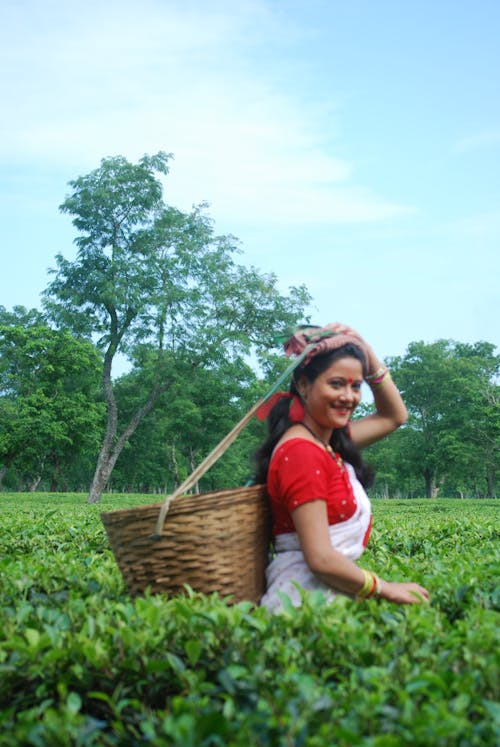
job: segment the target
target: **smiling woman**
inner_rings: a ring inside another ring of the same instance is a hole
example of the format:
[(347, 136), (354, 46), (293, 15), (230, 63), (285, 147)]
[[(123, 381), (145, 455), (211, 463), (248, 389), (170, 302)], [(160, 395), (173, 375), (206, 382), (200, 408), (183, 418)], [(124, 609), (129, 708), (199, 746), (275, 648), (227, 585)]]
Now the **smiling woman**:
[[(355, 565), (368, 542), (372, 523), (370, 503), (365, 491), (373, 476), (371, 469), (363, 462), (359, 449), (385, 437), (406, 421), (407, 410), (387, 368), (381, 364), (369, 345), (352, 328), (336, 323), (323, 329), (303, 330), (293, 336), (284, 346), (288, 354), (299, 354), (311, 347), (302, 365), (295, 369), (289, 392), (278, 395), (262, 414), (268, 416), (269, 436), (257, 454), (258, 482), (266, 482), (273, 515), (273, 531), (276, 553), (267, 570), (267, 591), (261, 603), (273, 611), (281, 609), (285, 593), (295, 605), (301, 604), (302, 590), (321, 589), (330, 600), (338, 593), (357, 598), (378, 597), (402, 604), (419, 602), (428, 598), (427, 590), (415, 583), (390, 583)], [(350, 419), (361, 398), (361, 385), (364, 378), (370, 386), (374, 394), (375, 413), (350, 423)]]

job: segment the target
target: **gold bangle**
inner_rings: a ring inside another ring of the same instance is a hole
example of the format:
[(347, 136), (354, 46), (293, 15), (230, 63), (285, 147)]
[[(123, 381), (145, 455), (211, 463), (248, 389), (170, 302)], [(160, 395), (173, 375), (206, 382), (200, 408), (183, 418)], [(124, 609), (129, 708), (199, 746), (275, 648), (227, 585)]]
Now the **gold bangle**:
[(364, 576), (364, 582), (361, 588), (357, 593), (357, 597), (360, 599), (364, 599), (368, 597), (374, 585), (374, 575), (370, 572), (360, 568)]
[(362, 601), (369, 598), (374, 597), (379, 598), (381, 591), (381, 579), (373, 572), (360, 569), (364, 576), (364, 582), (362, 587), (356, 594), (358, 601)]

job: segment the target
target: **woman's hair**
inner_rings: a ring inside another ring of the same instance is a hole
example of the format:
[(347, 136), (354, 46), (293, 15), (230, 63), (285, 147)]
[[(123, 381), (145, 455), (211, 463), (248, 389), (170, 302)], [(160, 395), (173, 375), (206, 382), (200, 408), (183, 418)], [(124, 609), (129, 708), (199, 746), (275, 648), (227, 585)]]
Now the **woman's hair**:
[[(282, 397), (270, 412), (268, 419), (268, 437), (259, 448), (255, 455), (256, 469), (255, 482), (260, 483), (265, 483), (272, 454), (276, 445), (288, 428), (297, 423), (289, 419), (290, 398)], [(298, 380), (303, 377), (311, 384), (337, 360), (344, 358), (355, 358), (361, 362), (363, 370), (363, 376), (367, 374), (365, 357), (358, 347), (349, 343), (335, 350), (315, 356), (304, 366), (297, 369), (294, 373), (290, 386), (290, 393), (299, 396), (297, 385)], [(359, 450), (350, 438), (348, 426), (333, 430), (330, 443), (334, 451), (338, 452), (345, 461), (352, 465), (358, 478), (364, 487), (368, 487), (373, 483), (374, 472), (373, 468), (364, 463)]]

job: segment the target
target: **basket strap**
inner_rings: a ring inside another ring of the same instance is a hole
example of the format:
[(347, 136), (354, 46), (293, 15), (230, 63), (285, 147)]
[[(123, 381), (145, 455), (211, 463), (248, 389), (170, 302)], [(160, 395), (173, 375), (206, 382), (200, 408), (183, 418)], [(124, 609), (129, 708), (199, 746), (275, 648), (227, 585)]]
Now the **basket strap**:
[(167, 497), (161, 507), (156, 525), (155, 532), (152, 536), (153, 539), (160, 539), (165, 519), (171, 503), (178, 497), (191, 488), (201, 477), (224, 453), (250, 421), (257, 411), (278, 389), (281, 385), (303, 360), (314, 346), (312, 342), (303, 351), (286, 369), (268, 391), (247, 413), (209, 454), (191, 474), (172, 494)]

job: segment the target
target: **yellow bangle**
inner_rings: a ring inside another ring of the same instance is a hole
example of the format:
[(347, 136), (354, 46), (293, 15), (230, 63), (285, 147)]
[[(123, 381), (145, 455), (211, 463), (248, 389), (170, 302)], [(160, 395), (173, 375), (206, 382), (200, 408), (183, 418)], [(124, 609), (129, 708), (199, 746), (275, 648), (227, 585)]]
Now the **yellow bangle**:
[(369, 594), (374, 584), (374, 575), (370, 572), (360, 568), (364, 576), (364, 582), (362, 587), (357, 593), (357, 597), (362, 599), (366, 598)]
[(357, 597), (360, 601), (374, 596), (378, 597), (380, 595), (381, 587), (380, 579), (373, 572), (360, 569), (364, 576), (364, 582), (362, 587), (357, 593)]

